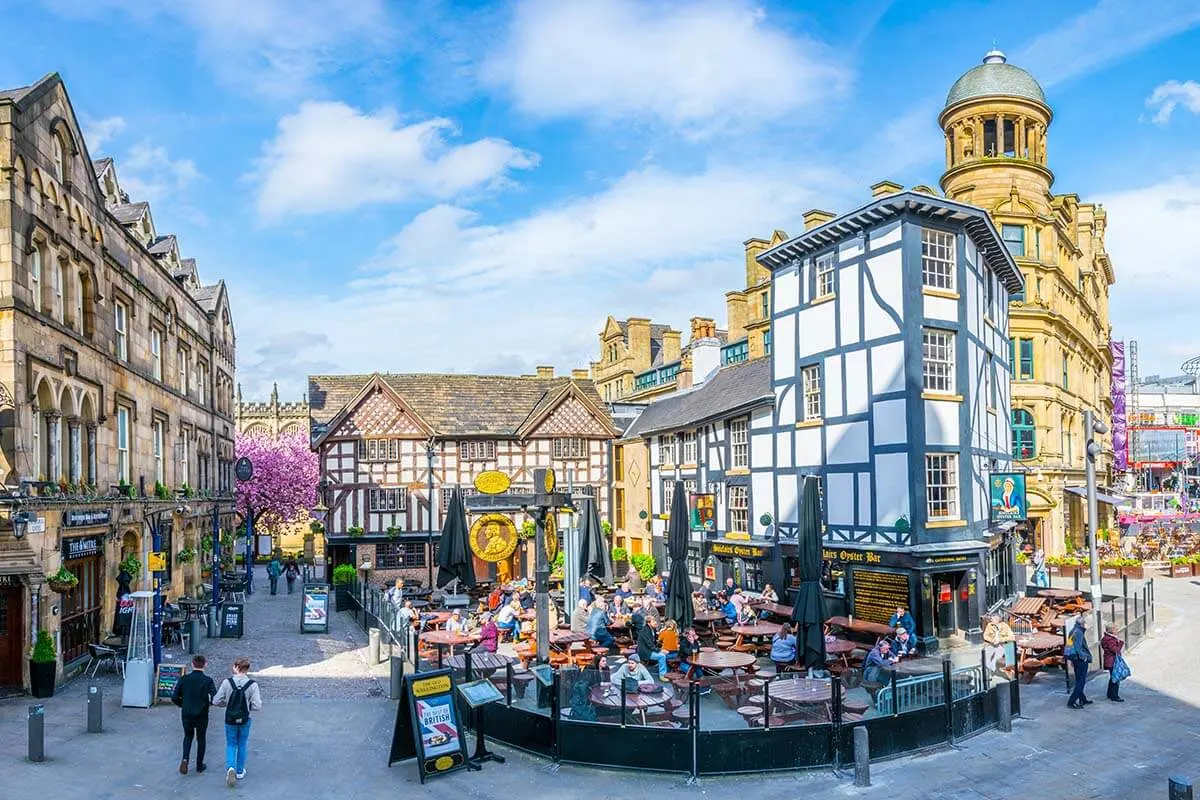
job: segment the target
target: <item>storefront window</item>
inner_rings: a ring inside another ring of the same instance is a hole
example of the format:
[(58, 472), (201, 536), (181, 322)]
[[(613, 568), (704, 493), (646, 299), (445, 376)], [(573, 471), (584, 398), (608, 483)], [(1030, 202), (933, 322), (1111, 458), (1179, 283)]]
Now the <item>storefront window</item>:
[(699, 547), (694, 547), (690, 546), (687, 551), (686, 560), (688, 573), (692, 576), (699, 576), (701, 573), (701, 552)]
[(63, 565), (77, 576), (79, 582), (75, 589), (61, 596), (61, 637), (62, 663), (67, 664), (86, 654), (88, 644), (99, 642), (101, 606), (101, 587), (103, 580), (102, 562), (98, 543), (94, 548), (80, 547), (74, 551), (89, 554), (79, 558), (64, 559)]
[(823, 561), (821, 583), (823, 589), (827, 592), (841, 595), (845, 595), (845, 567), (841, 562)]

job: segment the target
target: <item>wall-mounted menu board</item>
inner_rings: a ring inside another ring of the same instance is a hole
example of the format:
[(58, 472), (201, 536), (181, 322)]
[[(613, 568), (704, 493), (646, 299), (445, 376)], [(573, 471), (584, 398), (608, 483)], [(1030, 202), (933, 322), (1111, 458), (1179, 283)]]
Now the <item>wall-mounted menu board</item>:
[(901, 573), (859, 568), (851, 568), (853, 595), (853, 616), (868, 621), (886, 624), (898, 606), (909, 606), (909, 575)]

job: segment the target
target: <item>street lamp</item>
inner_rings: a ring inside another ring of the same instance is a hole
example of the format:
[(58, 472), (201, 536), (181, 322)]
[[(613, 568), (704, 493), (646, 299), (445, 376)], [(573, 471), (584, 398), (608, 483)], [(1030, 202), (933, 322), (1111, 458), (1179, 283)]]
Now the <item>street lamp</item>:
[(1086, 450), (1086, 484), (1088, 515), (1088, 531), (1090, 566), (1090, 578), (1093, 609), (1096, 616), (1096, 624), (1097, 636), (1101, 635), (1102, 617), (1102, 594), (1099, 576), (1099, 566), (1097, 542), (1097, 527), (1098, 507), (1096, 477), (1096, 458), (1102, 451), (1101, 446), (1096, 442), (1094, 437), (1108, 432), (1108, 426), (1102, 421), (1096, 419), (1093, 411), (1084, 412), (1084, 428), (1087, 439)]

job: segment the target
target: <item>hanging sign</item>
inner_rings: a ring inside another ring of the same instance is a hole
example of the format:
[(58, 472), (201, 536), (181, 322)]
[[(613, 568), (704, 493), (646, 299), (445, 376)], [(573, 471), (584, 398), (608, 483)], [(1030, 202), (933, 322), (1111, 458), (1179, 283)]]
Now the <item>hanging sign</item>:
[(1025, 473), (994, 473), (989, 477), (991, 521), (1023, 520), (1027, 518), (1027, 507)]
[(329, 620), (328, 616), (329, 600), (329, 586), (322, 584), (304, 584), (303, 589), (303, 596), (301, 626), (301, 633), (329, 632)]
[(503, 472), (496, 470), (490, 470), (482, 473), (475, 478), (473, 483), (476, 490), (481, 493), (491, 495), (504, 493), (511, 487), (511, 480), (509, 476)]
[(399, 761), (416, 758), (420, 780), (423, 784), (428, 776), (448, 774), (467, 767), (466, 742), (457, 716), (454, 681), (451, 671), (447, 669), (405, 676), (388, 761), (389, 766)]
[(157, 572), (166, 571), (166, 556), (165, 552), (148, 552), (147, 565), (150, 572)]
[(716, 530), (715, 517), (715, 494), (709, 493), (689, 494), (690, 530), (708, 532)]
[(63, 560), (70, 560), (84, 558), (99, 555), (102, 548), (102, 536), (83, 536), (79, 537), (62, 538), (61, 551)]
[(486, 562), (498, 562), (507, 559), (516, 549), (518, 538), (515, 525), (509, 517), (498, 513), (489, 513), (478, 518), (471, 526), (469, 540), (471, 550), (477, 557)]
[(240, 482), (246, 482), (251, 480), (254, 472), (253, 465), (250, 459), (246, 457), (242, 457), (236, 461), (234, 469), (236, 479)]
[(548, 563), (553, 564), (559, 552), (559, 545), (556, 519), (553, 514), (547, 514), (544, 523), (544, 547)]

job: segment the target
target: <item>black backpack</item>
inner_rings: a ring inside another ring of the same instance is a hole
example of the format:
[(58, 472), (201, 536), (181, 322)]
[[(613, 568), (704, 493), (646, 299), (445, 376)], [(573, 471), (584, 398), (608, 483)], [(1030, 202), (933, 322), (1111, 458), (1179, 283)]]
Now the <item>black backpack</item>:
[(250, 710), (247, 694), (248, 688), (256, 682), (252, 678), (240, 687), (230, 677), (231, 692), (226, 706), (225, 719), (225, 724), (238, 725), (244, 724), (250, 720)]

